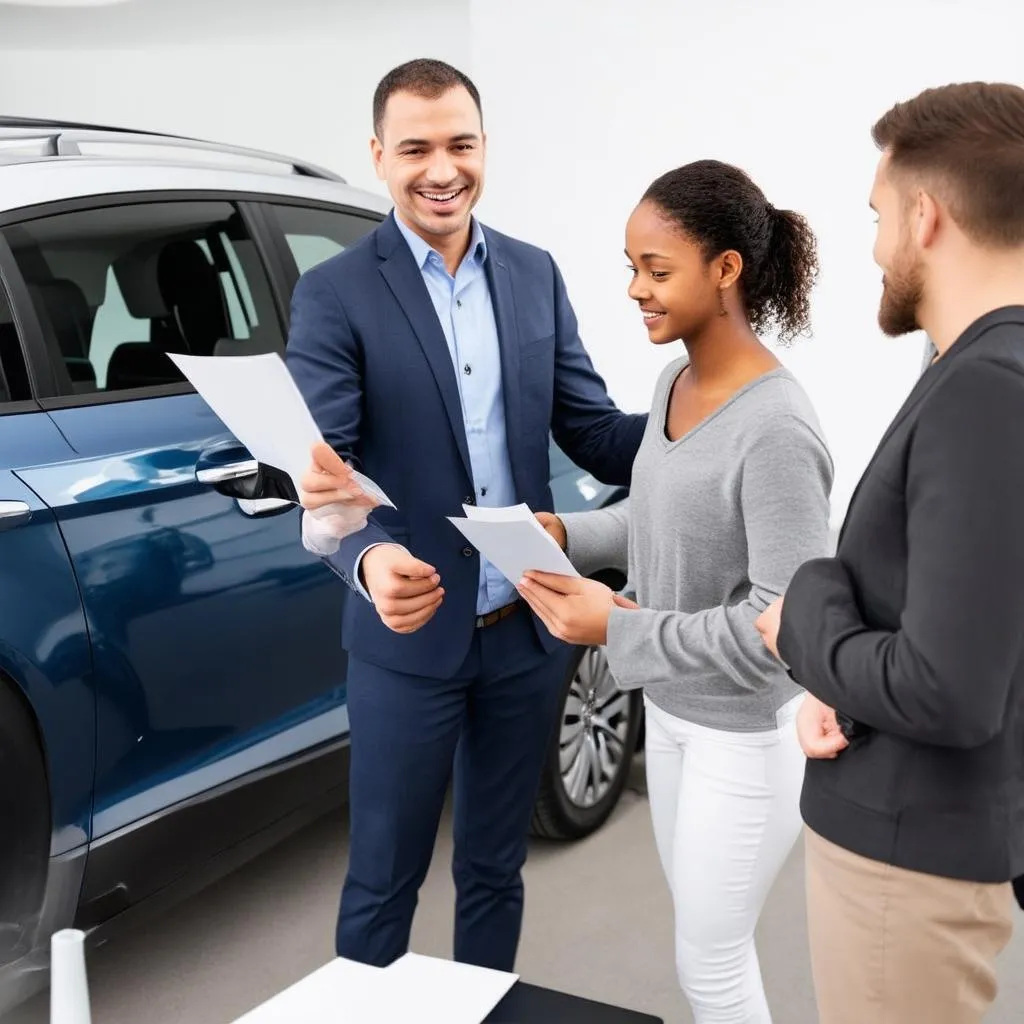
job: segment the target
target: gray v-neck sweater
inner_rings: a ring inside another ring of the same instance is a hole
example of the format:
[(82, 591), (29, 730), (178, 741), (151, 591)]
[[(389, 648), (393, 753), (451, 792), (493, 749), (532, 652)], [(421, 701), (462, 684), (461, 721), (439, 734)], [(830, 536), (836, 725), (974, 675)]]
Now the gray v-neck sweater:
[(607, 650), (611, 670), (621, 689), (643, 687), (650, 700), (666, 712), (699, 725), (735, 733), (775, 729), (777, 709), (802, 691), (764, 646), (753, 622), (784, 589), (803, 561), (829, 553), (829, 503), (834, 468), (812, 405), (793, 375), (779, 368), (748, 384), (693, 429), (673, 443), (666, 435), (669, 394), (687, 359), (669, 365), (658, 380), (646, 433), (635, 461), (629, 500), (608, 509), (564, 515), (570, 560), (584, 576), (606, 567), (624, 570), (640, 610), (614, 609), (609, 620)]

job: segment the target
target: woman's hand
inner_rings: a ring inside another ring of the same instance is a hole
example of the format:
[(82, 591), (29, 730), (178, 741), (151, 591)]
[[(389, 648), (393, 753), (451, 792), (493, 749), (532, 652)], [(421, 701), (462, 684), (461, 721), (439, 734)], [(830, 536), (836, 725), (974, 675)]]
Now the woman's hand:
[(607, 640), (607, 626), (612, 607), (636, 607), (633, 603), (619, 598), (608, 586), (592, 580), (540, 572), (528, 572), (518, 586), (519, 592), (553, 635), (566, 642), (585, 646), (606, 644)]
[(567, 534), (562, 520), (555, 514), (544, 512), (539, 512), (534, 514), (538, 521), (545, 530), (556, 542), (563, 552), (567, 550)]

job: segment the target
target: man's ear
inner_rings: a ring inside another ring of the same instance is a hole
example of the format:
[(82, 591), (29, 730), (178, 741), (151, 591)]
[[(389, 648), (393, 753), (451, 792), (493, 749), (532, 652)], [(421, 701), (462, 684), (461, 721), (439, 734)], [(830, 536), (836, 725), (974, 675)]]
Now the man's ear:
[(383, 165), (383, 159), (384, 151), (383, 146), (376, 136), (373, 136), (370, 141), (371, 158), (375, 172), (379, 180), (385, 180), (386, 176)]
[(933, 195), (923, 190), (918, 190), (914, 213), (916, 222), (915, 227), (915, 239), (919, 248), (924, 249), (934, 244), (937, 237), (944, 212)]

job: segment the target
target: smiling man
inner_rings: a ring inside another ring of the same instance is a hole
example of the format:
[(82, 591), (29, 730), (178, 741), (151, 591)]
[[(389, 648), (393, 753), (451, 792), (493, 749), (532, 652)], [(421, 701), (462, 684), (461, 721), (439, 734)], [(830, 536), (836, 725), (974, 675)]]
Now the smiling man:
[[(627, 485), (647, 418), (617, 411), (583, 347), (562, 280), (550, 254), (485, 228), (471, 216), (484, 186), (485, 139), (478, 91), (464, 74), (436, 60), (417, 60), (390, 71), (375, 91), (372, 159), (393, 200), (395, 210), (370, 236), (302, 276), (294, 294), (287, 362), (326, 439), (315, 451), (303, 488), (304, 540), (359, 595), (346, 602), (343, 638), (349, 654), (347, 695), (351, 730), (351, 848), (337, 931), (338, 955), (383, 967), (406, 951), (419, 887), (429, 866), (446, 791), (453, 772), (456, 894), (455, 959), (509, 971), (515, 962), (523, 904), (521, 876), (530, 819), (567, 665), (568, 647), (554, 640), (518, 599), (514, 586), (464, 542), (446, 517), (462, 514), (462, 505), (504, 506), (526, 501), (535, 510), (550, 511), (549, 436), (579, 465), (606, 483)], [(394, 499), (398, 509), (379, 508), (355, 486), (346, 462), (364, 470)], [(329, 504), (341, 511), (317, 519), (309, 514)]]

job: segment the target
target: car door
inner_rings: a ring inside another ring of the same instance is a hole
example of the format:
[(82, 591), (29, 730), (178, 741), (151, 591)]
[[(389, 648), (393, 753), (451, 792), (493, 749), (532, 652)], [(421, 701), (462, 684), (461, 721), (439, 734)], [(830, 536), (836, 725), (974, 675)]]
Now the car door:
[[(27, 368), (9, 294), (8, 263), (0, 241), (0, 611), (0, 686), (8, 708), (12, 701), (21, 710), (20, 721), (27, 724), (22, 735), (13, 735), (10, 721), (0, 723), (3, 771), (0, 781), (0, 923), (0, 966), (14, 945), (20, 949), (36, 924), (47, 873), (74, 888), (74, 873), (81, 868), (79, 855), (89, 838), (94, 753), (93, 702), (89, 640), (79, 590), (52, 511), (22, 478), (35, 468), (67, 460), (70, 447), (50, 419), (31, 398)], [(37, 793), (32, 769), (40, 760), (46, 772)]]
[[(325, 567), (300, 546), (299, 509), (285, 502), (245, 502), (220, 494), (210, 483), (245, 470), (249, 457), (178, 373), (167, 352), (222, 355), (283, 349), (280, 302), (243, 208), (227, 200), (148, 201), (125, 197), (48, 210), (0, 229), (12, 251), (32, 304), (22, 313), (51, 355), (55, 395), (41, 403), (70, 450), (64, 459), (22, 470), (19, 477), (54, 513), (80, 586), (92, 641), (96, 695), (94, 845), (84, 900), (106, 902), (104, 916), (154, 890), (198, 861), (281, 816), (289, 804), (316, 794), (277, 790), (273, 801), (245, 801), (236, 814), (181, 814), (177, 829), (159, 828), (160, 843), (143, 827), (165, 820), (168, 809), (197, 809), (201, 795), (236, 787), (234, 782), (346, 735), (344, 664), (340, 630), (343, 589)], [(127, 884), (112, 863), (105, 874), (102, 852), (105, 842), (139, 835)]]

